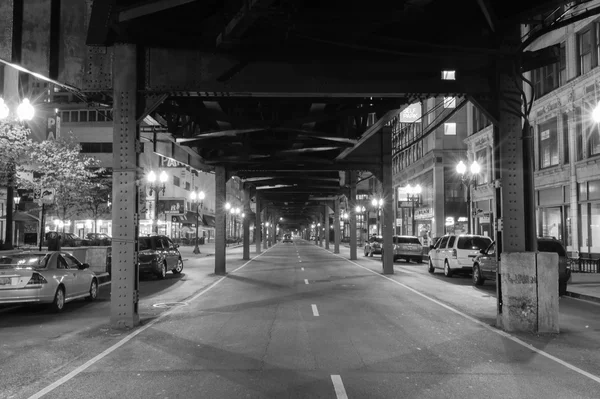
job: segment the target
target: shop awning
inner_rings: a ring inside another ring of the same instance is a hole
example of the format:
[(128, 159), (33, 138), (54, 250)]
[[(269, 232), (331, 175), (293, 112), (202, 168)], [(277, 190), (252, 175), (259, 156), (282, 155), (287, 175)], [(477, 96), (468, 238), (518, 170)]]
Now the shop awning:
[(208, 227), (215, 227), (215, 217), (210, 215), (203, 215), (203, 217), (204, 225)]
[(197, 213), (188, 211), (183, 215), (173, 215), (171, 219), (173, 223), (174, 222), (177, 223), (181, 223), (184, 225), (196, 224), (196, 214)]
[[(39, 222), (38, 218), (25, 212), (15, 211), (13, 214), (13, 222)], [(6, 220), (6, 216), (2, 216), (1, 218), (0, 216), (0, 220)]]

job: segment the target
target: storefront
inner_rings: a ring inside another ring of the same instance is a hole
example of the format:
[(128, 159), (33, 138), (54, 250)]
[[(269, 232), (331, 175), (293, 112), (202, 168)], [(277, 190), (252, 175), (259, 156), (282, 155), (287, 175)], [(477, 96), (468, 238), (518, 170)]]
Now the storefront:
[(417, 236), (421, 242), (424, 247), (429, 247), (432, 243), (431, 230), (432, 232), (433, 208), (429, 207), (422, 207), (415, 210), (415, 231)]
[(580, 223), (579, 222), (580, 230), (579, 235), (580, 255), (595, 258), (600, 256), (600, 180), (581, 183), (578, 185), (580, 202), (578, 211)]
[(490, 199), (485, 199), (487, 200), (482, 200), (473, 202), (472, 206), (473, 228), (473, 234), (484, 235), (482, 236), (493, 237), (493, 233), (492, 230), (493, 226), (492, 221), (492, 215), (490, 203)]
[(552, 237), (561, 241), (566, 246), (572, 246), (570, 227), (570, 207), (568, 204), (568, 198), (570, 190), (569, 186), (560, 186), (558, 187), (550, 188), (537, 191), (537, 236), (542, 237)]

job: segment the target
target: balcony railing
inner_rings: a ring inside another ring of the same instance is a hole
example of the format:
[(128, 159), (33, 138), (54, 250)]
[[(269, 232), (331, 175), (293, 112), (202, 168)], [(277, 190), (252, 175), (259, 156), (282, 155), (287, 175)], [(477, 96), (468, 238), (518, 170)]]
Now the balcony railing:
[(596, 259), (590, 258), (580, 257), (578, 258), (568, 258), (568, 264), (571, 268), (572, 273), (600, 273), (600, 258)]

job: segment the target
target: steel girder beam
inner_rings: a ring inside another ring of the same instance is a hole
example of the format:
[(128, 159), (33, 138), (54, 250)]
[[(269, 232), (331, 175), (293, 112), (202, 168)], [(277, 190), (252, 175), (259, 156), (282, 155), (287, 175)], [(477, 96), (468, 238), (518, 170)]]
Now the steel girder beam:
[(230, 21), (226, 25), (223, 32), (216, 38), (216, 46), (219, 47), (228, 44), (228, 41), (234, 41), (242, 37), (246, 31), (250, 28), (260, 15), (257, 11), (257, 9), (263, 9), (269, 7), (275, 0), (245, 0), (243, 6)]

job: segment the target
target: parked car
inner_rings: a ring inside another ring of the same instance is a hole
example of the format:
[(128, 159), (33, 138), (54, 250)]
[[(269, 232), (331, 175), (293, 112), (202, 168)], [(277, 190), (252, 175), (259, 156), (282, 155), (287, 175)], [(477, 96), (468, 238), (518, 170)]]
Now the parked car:
[[(408, 262), (413, 261), (418, 262), (422, 262), (422, 245), (417, 236), (393, 236), (393, 246), (394, 254), (393, 258), (395, 262), (398, 259), (404, 259)], [(382, 252), (383, 255), (383, 249)]]
[(24, 252), (0, 256), (0, 304), (49, 303), (54, 311), (59, 312), (63, 310), (65, 303), (80, 298), (85, 298), (89, 300), (95, 300), (99, 292), (98, 280), (93, 272), (89, 270), (89, 265), (81, 262), (69, 253), (58, 251), (48, 251), (44, 252)]
[(433, 274), (436, 269), (443, 269), (445, 277), (450, 277), (455, 273), (463, 273), (468, 274), (472, 273), (473, 259), (480, 254), (480, 251), (489, 247), (492, 242), (490, 237), (478, 235), (468, 235), (446, 235), (441, 237), (431, 248), (429, 252), (429, 266), (428, 271)]
[(364, 249), (364, 256), (371, 256), (371, 257), (375, 254), (381, 254), (382, 252), (383, 237), (379, 236), (373, 235), (365, 242)]
[(69, 247), (90, 246), (90, 240), (82, 238), (72, 233), (64, 232), (66, 233), (60, 232), (56, 232), (50, 231), (45, 234), (45, 239), (42, 246), (48, 246), (48, 242), (53, 236), (57, 234), (60, 238), (60, 243), (61, 247)]
[(104, 246), (111, 245), (112, 239), (111, 237), (104, 233), (88, 233), (86, 236), (90, 243), (90, 245), (102, 245)]
[(153, 274), (163, 280), (169, 270), (174, 274), (178, 274), (182, 272), (183, 268), (183, 263), (181, 255), (178, 249), (179, 245), (172, 242), (168, 237), (159, 235), (139, 237), (138, 242), (138, 265), (140, 274)]
[(293, 241), (291, 235), (292, 234), (284, 234), (282, 243), (292, 243)]
[[(473, 285), (482, 285), (487, 280), (496, 281), (497, 263), (495, 253), (496, 250), (494, 241), (488, 248), (480, 251), (481, 252), (474, 260), (472, 268)], [(558, 254), (559, 258), (558, 266), (559, 268), (558, 272), (559, 284), (559, 296), (565, 295), (567, 290), (567, 283), (571, 275), (571, 271), (570, 267), (567, 263), (567, 256), (566, 251), (563, 245), (560, 241), (553, 238), (538, 238), (538, 252), (553, 252)]]

